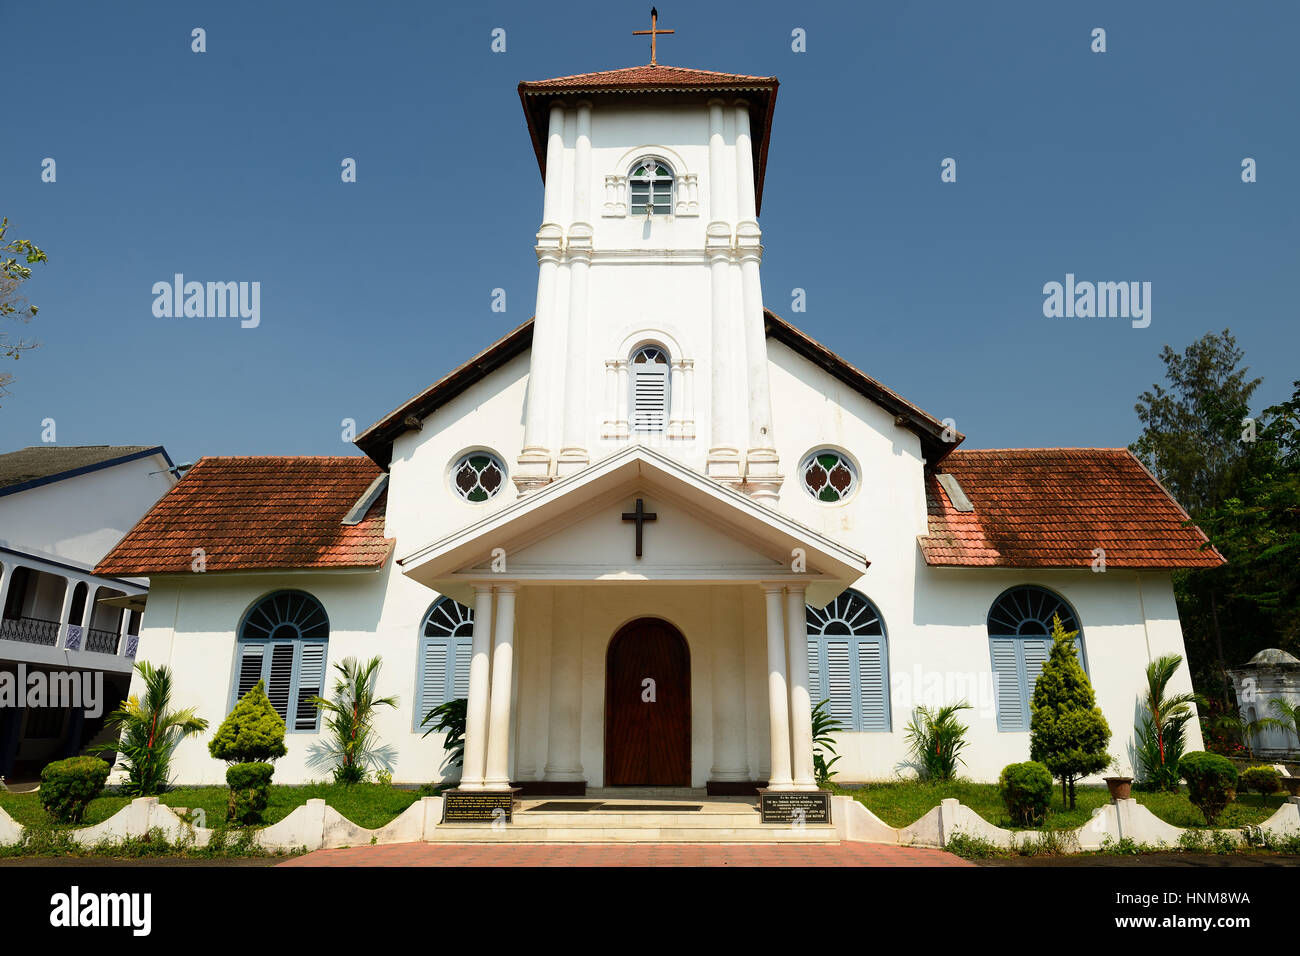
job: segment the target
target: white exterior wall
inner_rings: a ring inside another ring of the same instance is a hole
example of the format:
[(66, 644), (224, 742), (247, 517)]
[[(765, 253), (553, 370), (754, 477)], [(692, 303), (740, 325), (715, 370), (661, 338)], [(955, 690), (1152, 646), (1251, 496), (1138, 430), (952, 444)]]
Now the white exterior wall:
[(177, 481), (170, 473), (151, 474), (170, 467), (161, 455), (152, 455), (0, 497), (0, 546), (89, 568), (95, 565)]

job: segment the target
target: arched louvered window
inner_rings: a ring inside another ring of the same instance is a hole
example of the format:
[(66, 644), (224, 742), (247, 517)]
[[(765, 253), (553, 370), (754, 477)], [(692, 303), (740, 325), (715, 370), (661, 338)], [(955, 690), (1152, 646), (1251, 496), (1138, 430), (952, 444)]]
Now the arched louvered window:
[(239, 625), (236, 673), (230, 702), (231, 707), (261, 679), (274, 709), (285, 721), (290, 732), (316, 732), (319, 728), (319, 712), (308, 699), (323, 695), (330, 623), (322, 604), (312, 595), (300, 590), (283, 590), (265, 596), (252, 606)]
[(876, 607), (862, 594), (853, 590), (846, 590), (824, 608), (807, 607), (807, 616), (810, 693), (814, 707), (820, 700), (828, 700), (827, 710), (849, 731), (889, 731), (891, 727), (887, 638), (883, 621)]
[(414, 717), (416, 729), (420, 729), (426, 716), (434, 708), (451, 700), (468, 697), (469, 672), (473, 626), (473, 610), (447, 597), (442, 597), (431, 606), (421, 626), (417, 675), (417, 700)]
[(999, 596), (990, 608), (987, 621), (999, 731), (1030, 731), (1030, 707), (1035, 683), (1051, 652), (1053, 615), (1059, 615), (1065, 631), (1078, 631), (1075, 643), (1081, 666), (1086, 667), (1082, 631), (1077, 615), (1063, 598), (1042, 587), (1027, 585), (1010, 588)]
[(671, 215), (673, 208), (673, 196), (674, 176), (667, 164), (657, 158), (645, 158), (634, 163), (629, 178), (631, 215)]
[(669, 413), (669, 386), (670, 362), (667, 352), (659, 346), (647, 345), (637, 350), (630, 359), (632, 398), (632, 430), (636, 432), (662, 432), (666, 429)]

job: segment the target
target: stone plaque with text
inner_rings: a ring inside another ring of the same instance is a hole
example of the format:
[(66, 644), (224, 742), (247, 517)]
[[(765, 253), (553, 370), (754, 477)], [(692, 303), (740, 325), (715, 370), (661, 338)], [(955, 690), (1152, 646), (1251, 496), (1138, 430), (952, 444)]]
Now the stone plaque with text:
[(462, 822), (512, 822), (512, 817), (515, 789), (492, 791), (481, 791), (452, 789), (443, 794), (443, 823)]
[(790, 825), (831, 823), (830, 793), (825, 791), (775, 791), (760, 789), (761, 822)]

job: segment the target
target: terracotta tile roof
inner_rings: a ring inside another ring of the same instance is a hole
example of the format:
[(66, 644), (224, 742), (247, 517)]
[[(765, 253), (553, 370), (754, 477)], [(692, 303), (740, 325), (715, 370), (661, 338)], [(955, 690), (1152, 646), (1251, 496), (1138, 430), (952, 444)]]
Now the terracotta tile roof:
[(98, 565), (96, 574), (127, 576), (166, 573), (190, 573), (194, 548), (204, 549), (207, 572), (293, 568), (381, 567), (391, 552), (393, 541), (383, 537), (386, 493), (379, 496), (359, 524), (344, 526), (343, 519), (382, 471), (366, 457), (205, 457), (141, 519)]
[(1205, 537), (1168, 493), (1127, 449), (1007, 449), (999, 450), (954, 450), (938, 469), (955, 476), (975, 511), (958, 512), (932, 472), (925, 477), (930, 532), (919, 539), (924, 559), (929, 565), (1046, 568), (1090, 568), (1095, 547), (1104, 549), (1107, 568), (1158, 569), (1213, 567), (1225, 562), (1218, 552), (1207, 546)]
[(546, 142), (550, 104), (555, 98), (591, 96), (597, 107), (604, 96), (645, 97), (702, 103), (710, 92), (741, 93), (749, 106), (755, 177), (756, 209), (761, 215), (764, 181), (776, 95), (779, 83), (776, 77), (739, 74), (661, 65), (639, 66), (521, 82), (518, 87), (537, 161), (544, 180), (546, 171)]

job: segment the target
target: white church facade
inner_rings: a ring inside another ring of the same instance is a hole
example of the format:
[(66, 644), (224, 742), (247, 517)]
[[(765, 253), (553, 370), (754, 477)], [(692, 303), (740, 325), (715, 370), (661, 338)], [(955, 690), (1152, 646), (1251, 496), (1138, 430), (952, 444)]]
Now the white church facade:
[[(323, 728), (307, 697), (331, 689), (335, 662), (382, 656), (378, 693), (400, 699), (377, 717), (396, 783), (454, 780), (437, 736), (424, 737), (423, 715), (450, 698), (468, 700), (463, 788), (565, 794), (612, 786), (692, 787), (720, 793), (814, 789), (810, 709), (821, 699), (839, 721), (837, 779), (846, 782), (910, 775), (905, 731), (915, 706), (970, 701), (964, 774), (985, 781), (1029, 754), (1029, 699), (1055, 612), (1080, 633), (1080, 653), (1112, 730), (1112, 753), (1129, 768), (1135, 710), (1149, 659), (1184, 650), (1170, 572), (1222, 561), (1154, 479), (1125, 449), (963, 450), (963, 436), (764, 308), (760, 214), (777, 79), (652, 65), (520, 84), (519, 92), (544, 183), (535, 315), (365, 431), (356, 442), (364, 457), (203, 458), (105, 559), (98, 573), (150, 578), (138, 655), (175, 674), (174, 701), (217, 723), (260, 677), (288, 725), (288, 755), (277, 763), (276, 781), (291, 784), (329, 775), (308, 761)], [(182, 742), (173, 765), (177, 783), (221, 783), (225, 770), (200, 737)], [(1185, 667), (1174, 690), (1191, 689)]]

